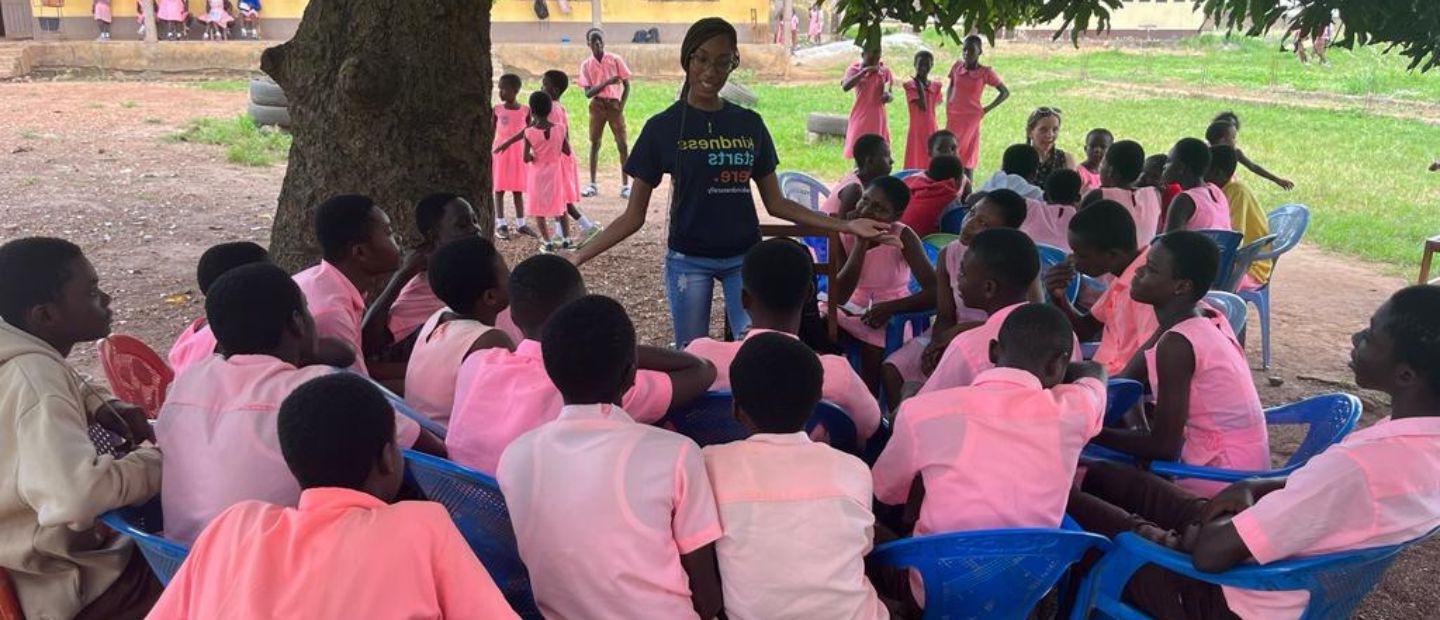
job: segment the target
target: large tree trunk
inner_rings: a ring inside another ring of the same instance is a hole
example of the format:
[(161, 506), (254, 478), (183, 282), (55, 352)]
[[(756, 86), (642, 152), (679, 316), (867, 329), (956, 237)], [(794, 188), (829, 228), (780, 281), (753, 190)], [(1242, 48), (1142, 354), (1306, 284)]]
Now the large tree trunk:
[(425, 195), (438, 191), (454, 192), (470, 198), (488, 235), (493, 223), (490, 149), (492, 130), (489, 2), (473, 0), (310, 0), (293, 40), (265, 51), (260, 65), (287, 93), (294, 140), (272, 230), (272, 258), (291, 271), (313, 264), (319, 255), (312, 224), (314, 206), (334, 195), (353, 193), (369, 195), (388, 213), (398, 234), (413, 243), (418, 235), (414, 229), (413, 205)]

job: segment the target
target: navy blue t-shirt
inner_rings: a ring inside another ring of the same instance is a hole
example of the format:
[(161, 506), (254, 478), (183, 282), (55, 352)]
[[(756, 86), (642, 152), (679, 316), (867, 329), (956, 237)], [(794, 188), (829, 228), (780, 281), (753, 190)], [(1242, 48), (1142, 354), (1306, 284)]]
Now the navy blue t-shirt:
[(678, 102), (648, 120), (635, 144), (624, 169), (627, 174), (656, 187), (667, 172), (673, 178), (668, 245), (673, 250), (684, 254), (710, 258), (726, 258), (741, 255), (760, 240), (758, 216), (751, 191), (751, 180), (775, 174), (778, 159), (772, 139), (761, 117), (755, 112), (726, 102), (721, 110), (709, 112)]

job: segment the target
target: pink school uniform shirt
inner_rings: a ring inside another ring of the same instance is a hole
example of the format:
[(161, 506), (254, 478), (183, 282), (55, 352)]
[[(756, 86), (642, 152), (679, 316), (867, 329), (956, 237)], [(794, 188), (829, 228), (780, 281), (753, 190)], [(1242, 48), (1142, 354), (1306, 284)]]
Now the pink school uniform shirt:
[[(849, 116), (843, 157), (849, 159), (853, 157), (853, 147), (856, 140), (861, 136), (868, 134), (879, 134), (887, 144), (891, 142), (888, 121), (882, 96), (893, 81), (893, 75), (882, 61), (876, 67), (875, 71), (860, 79), (853, 89), (856, 98)], [(862, 61), (856, 61), (847, 68), (843, 80), (847, 80), (862, 71)]]
[(702, 451), (724, 534), (716, 543), (727, 615), (737, 620), (840, 618), (855, 620), (888, 618), (888, 614), (864, 572), (864, 557), (873, 546), (872, 482), (868, 468), (859, 459), (809, 439), (804, 432), (785, 434), (756, 434), (745, 440), (706, 447)]
[(216, 339), (204, 316), (192, 322), (177, 338), (173, 344), (167, 356), (167, 361), (173, 372), (177, 376), (184, 370), (194, 364), (215, 355), (217, 344)]
[(990, 66), (979, 65), (973, 70), (967, 68), (962, 60), (953, 64), (948, 76), (953, 94), (946, 107), (946, 127), (957, 136), (958, 154), (964, 167), (973, 170), (978, 164), (980, 149), (980, 130), (984, 115), (982, 97), (985, 86), (998, 87), (1004, 83)]
[(942, 86), (938, 81), (928, 80), (923, 92), (925, 105), (925, 109), (921, 110), (914, 102), (922, 97), (922, 91), (916, 80), (912, 79), (904, 83), (905, 94), (909, 116), (909, 124), (904, 155), (904, 168), (909, 169), (926, 169), (930, 163), (928, 148), (928, 140), (938, 127), (936, 113), (943, 100)]
[(1077, 165), (1075, 170), (1081, 179), (1081, 196), (1101, 186), (1101, 179), (1098, 171), (1092, 171), (1084, 165)]
[(1221, 189), (1210, 183), (1184, 191), (1183, 194), (1189, 196), (1195, 204), (1195, 211), (1188, 223), (1184, 226), (1184, 230), (1231, 230), (1231, 221), (1228, 200)]
[[(989, 358), (990, 342), (997, 339), (1000, 330), (1007, 316), (1024, 302), (1003, 308), (992, 315), (981, 325), (959, 334), (950, 342), (933, 372), (918, 393), (925, 394), (941, 390), (971, 385), (981, 373), (996, 366)], [(1079, 343), (1076, 339), (1072, 352), (1072, 361), (1082, 361)]]
[[(583, 89), (588, 89), (617, 76), (624, 80), (631, 79), (631, 72), (625, 62), (618, 55), (608, 52), (603, 52), (602, 57), (597, 60), (592, 53), (581, 63), (578, 84)], [(616, 84), (603, 88), (596, 96), (598, 98), (620, 100), (624, 92), (623, 84)]]
[(853, 169), (846, 172), (830, 189), (829, 194), (821, 203), (821, 211), (829, 215), (838, 215), (841, 207), (840, 192), (847, 187), (859, 183), (858, 173)]
[[(967, 248), (958, 238), (946, 246), (937, 262), (944, 262), (954, 301), (956, 325), (986, 320), (988, 315), (985, 311), (966, 307), (959, 288), (960, 265)], [(922, 359), (925, 348), (930, 344), (932, 332), (928, 331), (924, 336), (908, 340), (901, 348), (890, 355), (885, 361), (898, 371), (905, 382), (921, 382), (926, 379), (922, 366)]]
[(721, 538), (722, 530), (698, 446), (684, 436), (634, 421), (621, 407), (606, 405), (566, 405), (556, 419), (516, 439), (501, 457), (497, 477), (511, 516), (520, 554), (528, 569), (537, 604), (546, 618), (695, 618), (687, 575), (679, 559)]
[[(847, 413), (855, 424), (859, 442), (865, 442), (880, 426), (881, 416), (879, 405), (862, 380), (844, 357), (836, 355), (819, 355), (823, 369), (822, 398), (838, 406)], [(712, 390), (727, 391), (731, 389), (729, 374), (730, 366), (744, 342), (724, 342), (705, 337), (692, 341), (684, 351), (713, 362), (716, 369), (716, 381), (711, 385)], [(745, 341), (758, 334), (774, 331), (752, 327), (745, 337)]]
[(894, 434), (873, 468), (875, 495), (881, 502), (897, 505), (907, 502), (914, 477), (921, 475), (926, 489), (914, 535), (997, 528), (1058, 527), (1062, 519), (1082, 447), (1101, 430), (1106, 398), (1106, 385), (1093, 377), (1045, 390), (1031, 372), (1010, 368), (995, 368), (982, 372), (970, 386), (920, 395), (903, 402), (896, 416)]
[[(1189, 416), (1184, 431), (1185, 440), (1180, 459), (1186, 464), (1244, 470), (1268, 470), (1271, 465), (1265, 417), (1244, 352), (1224, 321), (1205, 316), (1197, 316), (1180, 322), (1166, 333), (1180, 335), (1192, 345), (1195, 359), (1189, 397)], [(1228, 485), (1224, 483), (1182, 478), (1177, 484), (1199, 495), (1210, 497)], [(1144, 352), (1151, 389), (1158, 395), (1167, 388), (1158, 381), (1155, 346)]]
[[(1285, 488), (1270, 493), (1232, 519), (1236, 530), (1256, 561), (1262, 565), (1285, 559), (1398, 544), (1421, 537), (1440, 525), (1440, 418), (1421, 417), (1396, 420), (1385, 419), (1366, 429), (1355, 432), (1317, 456), (1289, 476)], [(1225, 587), (1224, 592), (1229, 608), (1244, 618), (1299, 619), (1309, 598), (1308, 591), (1262, 592)]]
[[(246, 499), (293, 507), (302, 494), (281, 453), (277, 430), (278, 411), (283, 400), (303, 383), (335, 371), (325, 366), (296, 367), (267, 355), (234, 355), (227, 358), (212, 356), (193, 365), (176, 379), (157, 418), (155, 430), (167, 467), (160, 486), (166, 537), (188, 543), (194, 540), (211, 520), (231, 506)], [(411, 446), (419, 434), (418, 424), (397, 414), (396, 420), (397, 444)]]
[(1146, 247), (1161, 230), (1161, 192), (1155, 187), (1146, 187), (1131, 189), (1106, 187), (1101, 189), (1102, 198), (1119, 203), (1129, 211), (1135, 224), (1137, 247)]
[(1120, 373), (1155, 333), (1159, 326), (1153, 307), (1136, 301), (1129, 296), (1137, 268), (1145, 264), (1150, 246), (1141, 246), (1140, 253), (1110, 285), (1090, 309), (1090, 314), (1103, 324), (1100, 344), (1092, 359), (1106, 367), (1108, 374)]
[(342, 272), (328, 261), (322, 260), (319, 264), (294, 275), (293, 278), (305, 296), (310, 311), (313, 315), (318, 336), (335, 338), (351, 346), (355, 353), (355, 363), (349, 369), (368, 377), (362, 339), (361, 324), (366, 305), (364, 295)]
[[(435, 294), (428, 284), (428, 273), (422, 272), (410, 280), (403, 288), (392, 305), (388, 324), (392, 335), (397, 341), (402, 340), (413, 334), (437, 311), (446, 306)], [(523, 339), (522, 334), (511, 318), (510, 308), (506, 307), (497, 317), (495, 325), (517, 342)]]
[[(482, 350), (471, 355), (460, 365), (455, 384), (455, 394), (446, 441), (450, 460), (494, 476), (502, 453), (519, 436), (547, 422), (555, 420), (564, 406), (563, 398), (545, 371), (540, 341), (521, 340), (514, 352), (498, 349)], [(639, 421), (647, 424), (660, 420), (668, 410), (674, 392), (669, 377), (663, 373), (641, 370), (636, 375), (635, 384), (625, 396), (623, 405)]]
[(1026, 233), (1036, 244), (1042, 244), (1057, 248), (1069, 253), (1068, 224), (1077, 211), (1075, 207), (1068, 205), (1047, 204), (1043, 201), (1027, 200), (1027, 215), (1019, 230)]
[(148, 617), (157, 620), (196, 618), (516, 618), (497, 586), (461, 536), (443, 505), (430, 502), (406, 501), (391, 505), (369, 494), (349, 489), (327, 487), (304, 490), (296, 509), (255, 501), (240, 503), (224, 513), (204, 532)]
[(421, 329), (407, 364), (405, 380), (405, 400), (419, 412), (443, 426), (448, 426), (453, 406), (458, 371), (471, 347), (480, 336), (496, 328), (474, 320), (455, 318), (441, 323), (440, 320), (451, 310), (443, 308), (434, 313)]

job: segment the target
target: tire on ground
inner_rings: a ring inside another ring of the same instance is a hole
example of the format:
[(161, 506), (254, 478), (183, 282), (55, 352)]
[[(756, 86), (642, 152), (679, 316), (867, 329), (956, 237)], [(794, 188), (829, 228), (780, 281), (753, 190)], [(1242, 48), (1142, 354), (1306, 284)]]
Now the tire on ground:
[(268, 78), (253, 78), (250, 82), (249, 90), (251, 102), (262, 106), (283, 107), (288, 106), (288, 100), (284, 92), (278, 85)]
[(251, 103), (247, 110), (249, 115), (258, 126), (269, 126), (290, 127), (291, 121), (287, 107), (262, 105)]
[(845, 136), (848, 126), (848, 116), (817, 113), (810, 113), (807, 122), (807, 132), (822, 135)]
[(758, 97), (754, 92), (743, 85), (733, 81), (727, 81), (720, 91), (719, 94), (721, 98), (734, 104), (748, 108), (752, 108), (758, 103)]

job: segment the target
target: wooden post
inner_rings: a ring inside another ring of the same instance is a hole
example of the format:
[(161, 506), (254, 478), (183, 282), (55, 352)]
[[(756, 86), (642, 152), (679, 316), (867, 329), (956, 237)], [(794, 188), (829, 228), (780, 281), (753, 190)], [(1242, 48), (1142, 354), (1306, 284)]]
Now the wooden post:
[(591, 0), (591, 27), (597, 29), (601, 28), (602, 22), (602, 0)]
[(782, 22), (780, 26), (782, 35), (781, 33), (780, 41), (787, 51), (793, 50), (795, 45), (793, 34), (790, 28), (790, 25), (794, 16), (794, 0), (784, 0), (781, 18)]

